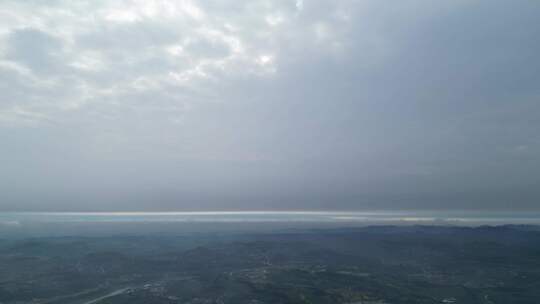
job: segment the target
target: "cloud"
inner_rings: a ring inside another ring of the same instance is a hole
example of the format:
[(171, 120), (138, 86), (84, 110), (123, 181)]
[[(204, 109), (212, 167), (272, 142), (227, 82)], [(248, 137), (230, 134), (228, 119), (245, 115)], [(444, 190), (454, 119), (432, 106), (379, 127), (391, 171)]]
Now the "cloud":
[(522, 200), (521, 207), (531, 207), (540, 194), (533, 185), (540, 181), (540, 173), (530, 169), (538, 165), (538, 88), (538, 5), (532, 2), (508, 5), (505, 1), (482, 2), (458, 1), (431, 3), (411, 0), (390, 5), (379, 1), (166, 1), (3, 1), (0, 7), (0, 130), (3, 148), (0, 158), (10, 165), (0, 173), (4, 209), (19, 209), (17, 204), (39, 209), (40, 204), (66, 208), (83, 209), (83, 202), (118, 200), (118, 209), (178, 209), (202, 206), (206, 209), (290, 208), (427, 208), (505, 206), (511, 201)]
[[(194, 102), (204, 94), (206, 82), (218, 83), (247, 72), (255, 76), (261, 76), (274, 70), (274, 60), (266, 60), (262, 65), (260, 58), (271, 58), (265, 53), (272, 53), (275, 46), (258, 45), (262, 40), (275, 40), (279, 34), (272, 29), (273, 25), (262, 22), (247, 25), (259, 14), (272, 13), (275, 7), (242, 3), (243, 10), (252, 11), (247, 20), (231, 12), (219, 12), (220, 6), (200, 7), (197, 3), (189, 1), (128, 1), (117, 3), (95, 2), (68, 3), (60, 1), (49, 4), (9, 2), (2, 5), (1, 13), (12, 20), (4, 26), (2, 39), (7, 47), (2, 53), (3, 66), (11, 69), (10, 73), (24, 73), (14, 78), (26, 77), (17, 85), (33, 91), (47, 82), (51, 90), (56, 90), (60, 87), (72, 86), (69, 93), (52, 96), (41, 96), (34, 104), (28, 96), (16, 102), (21, 111), (30, 111), (45, 99), (48, 106), (47, 112), (41, 115), (61, 123), (74, 114), (70, 110), (85, 106), (96, 100), (112, 100), (109, 104), (100, 101), (104, 111), (119, 106), (115, 99), (121, 99), (128, 91), (135, 90), (142, 94), (172, 86), (182, 87), (187, 90), (200, 92), (190, 98)], [(18, 119), (9, 100), (3, 98), (3, 118), (12, 124)]]
[(62, 46), (60, 41), (54, 37), (44, 32), (33, 29), (28, 28), (15, 30), (9, 34), (7, 41), (8, 49), (5, 55), (7, 60), (14, 61), (23, 65), (36, 72), (52, 72), (56, 69), (55, 64), (62, 58), (54, 58), (57, 57), (61, 57), (61, 50)]

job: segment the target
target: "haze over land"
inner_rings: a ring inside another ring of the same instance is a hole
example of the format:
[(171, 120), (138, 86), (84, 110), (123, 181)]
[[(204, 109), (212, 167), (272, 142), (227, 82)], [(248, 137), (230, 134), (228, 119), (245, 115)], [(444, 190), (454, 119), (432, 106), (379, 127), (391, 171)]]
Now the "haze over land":
[(540, 59), (540, 1), (401, 1), (389, 4), (382, 1), (231, 1), (225, 5), (222, 1), (6, 1), (0, 3), (0, 211), (316, 210), (421, 209), (538, 210), (540, 198)]

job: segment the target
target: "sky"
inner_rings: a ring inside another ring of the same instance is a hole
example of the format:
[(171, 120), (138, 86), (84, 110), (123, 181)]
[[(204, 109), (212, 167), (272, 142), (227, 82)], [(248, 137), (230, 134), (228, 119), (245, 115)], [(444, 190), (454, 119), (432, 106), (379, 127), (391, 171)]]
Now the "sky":
[(30, 1), (1, 0), (0, 5), (0, 211), (176, 211), (199, 210), (410, 210), (424, 209), (540, 210), (540, 1), (459, 0), (437, 1), (308, 1), (218, 0)]

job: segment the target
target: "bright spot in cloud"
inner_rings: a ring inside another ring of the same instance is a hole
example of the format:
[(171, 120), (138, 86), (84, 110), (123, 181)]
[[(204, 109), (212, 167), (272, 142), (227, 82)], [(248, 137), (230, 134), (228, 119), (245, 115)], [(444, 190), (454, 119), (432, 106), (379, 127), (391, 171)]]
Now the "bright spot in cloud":
[(296, 7), (298, 10), (302, 10), (304, 5), (303, 0), (297, 0), (296, 3)]
[(174, 46), (167, 47), (166, 50), (169, 54), (176, 56), (183, 55), (181, 54), (185, 51), (184, 50), (183, 46), (179, 45), (172, 45)]
[(105, 15), (105, 19), (109, 21), (121, 23), (124, 22), (134, 22), (138, 20), (138, 15), (135, 13), (131, 11), (121, 10), (113, 10), (111, 11)]
[(284, 18), (282, 16), (278, 15), (267, 15), (265, 19), (267, 23), (271, 26), (276, 26), (280, 24), (284, 21)]
[(270, 64), (273, 60), (272, 56), (268, 55), (262, 55), (258, 57), (257, 62), (259, 64), (263, 66)]

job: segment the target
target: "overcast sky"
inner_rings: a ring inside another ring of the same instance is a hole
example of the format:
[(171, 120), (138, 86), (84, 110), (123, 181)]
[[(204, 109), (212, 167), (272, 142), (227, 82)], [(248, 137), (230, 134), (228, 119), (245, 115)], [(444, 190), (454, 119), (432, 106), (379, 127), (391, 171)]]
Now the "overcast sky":
[(397, 209), (540, 209), (540, 1), (378, 1), (217, 1), (70, 1), (0, 1), (0, 210), (104, 211), (109, 210), (246, 210)]

